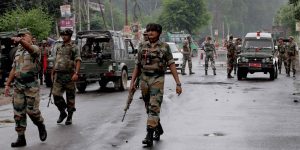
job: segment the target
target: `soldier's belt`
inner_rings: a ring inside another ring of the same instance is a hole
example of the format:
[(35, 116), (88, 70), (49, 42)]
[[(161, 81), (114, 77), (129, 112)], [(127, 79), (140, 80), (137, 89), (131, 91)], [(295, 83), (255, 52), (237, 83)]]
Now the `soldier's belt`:
[(24, 84), (31, 83), (36, 81), (36, 78), (34, 77), (28, 77), (26, 78), (16, 78), (16, 81), (22, 84)]
[(164, 74), (164, 72), (143, 72), (144, 75), (149, 76), (163, 76)]

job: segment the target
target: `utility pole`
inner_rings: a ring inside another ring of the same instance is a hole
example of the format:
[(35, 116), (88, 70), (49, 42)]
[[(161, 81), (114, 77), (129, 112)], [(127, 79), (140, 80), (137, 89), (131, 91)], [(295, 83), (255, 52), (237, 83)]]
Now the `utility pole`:
[(90, 16), (89, 11), (90, 13), (89, 8), (89, 0), (87, 0), (87, 30), (90, 30)]
[(79, 25), (79, 31), (82, 31), (82, 21), (81, 18), (82, 20), (81, 15), (81, 5), (80, 0), (78, 0), (78, 11)]
[(114, 21), (113, 16), (112, 5), (112, 1), (110, 0), (110, 10), (111, 16), (112, 28), (113, 32), (114, 30)]
[(77, 13), (76, 9), (75, 0), (72, 0), (73, 16), (73, 32), (76, 33), (77, 32), (76, 29), (76, 11)]
[(128, 11), (127, 4), (127, 0), (125, 0), (125, 24), (127, 27), (128, 23)]

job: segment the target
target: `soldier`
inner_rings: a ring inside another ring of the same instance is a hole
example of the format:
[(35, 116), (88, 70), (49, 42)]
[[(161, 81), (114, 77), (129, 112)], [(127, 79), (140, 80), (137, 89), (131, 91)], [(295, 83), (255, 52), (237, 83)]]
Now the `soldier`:
[(6, 83), (5, 90), (5, 95), (8, 96), (11, 83), (14, 79), (13, 109), (14, 107), (14, 118), (16, 126), (15, 129), (17, 131), (18, 135), (16, 142), (11, 143), (11, 147), (19, 147), (26, 146), (25, 132), (27, 124), (26, 117), (26, 113), (30, 117), (34, 124), (38, 127), (39, 135), (41, 141), (45, 141), (47, 137), (46, 129), (44, 124), (44, 120), (39, 109), (40, 98), (39, 95), (39, 85), (37, 79), (38, 69), (38, 59), (40, 55), (40, 51), (38, 46), (32, 44), (32, 36), (30, 32), (26, 29), (21, 29), (18, 34), (18, 37), (13, 37), (12, 39), (14, 42), (19, 44), (16, 52), (12, 66), (12, 70), (10, 72), (9, 77)]
[(287, 47), (287, 75), (289, 78), (290, 74), (290, 70), (292, 66), (293, 76), (294, 77), (295, 77), (296, 69), (295, 70), (296, 56), (296, 51), (297, 53), (296, 46), (297, 48), (295, 41), (294, 43), (294, 39), (291, 35), (289, 38), (289, 43)]
[(162, 28), (160, 24), (151, 23), (146, 26), (146, 30), (148, 34), (149, 41), (143, 42), (139, 48), (138, 53), (135, 69), (134, 69), (130, 86), (130, 91), (135, 90), (135, 83), (138, 76), (140, 75), (142, 96), (145, 103), (146, 111), (148, 115), (147, 124), (147, 134), (145, 138), (142, 142), (148, 146), (153, 146), (153, 140), (159, 140), (162, 133), (163, 135), (163, 130), (161, 125), (159, 116), (164, 90), (164, 77), (167, 65), (169, 66), (175, 80), (176, 84), (176, 93), (179, 94), (182, 92), (181, 85), (171, 51), (169, 47), (166, 43), (159, 41), (159, 37), (162, 32)]
[(240, 46), (242, 43), (242, 39), (241, 38), (237, 38), (235, 43), (236, 49), (236, 51), (234, 61), (234, 67), (233, 65), (234, 69), (234, 74), (236, 74), (237, 66), (237, 58), (238, 56), (241, 52), (241, 46)]
[[(53, 92), (54, 102), (60, 112), (60, 115), (56, 123), (60, 123), (67, 117), (65, 124), (68, 125), (72, 124), (72, 120), (73, 112), (76, 111), (75, 106), (75, 94), (76, 90), (75, 87), (75, 83), (78, 79), (78, 74), (80, 67), (81, 59), (79, 50), (75, 43), (71, 42), (71, 38), (73, 31), (69, 29), (65, 29), (59, 34), (62, 36), (63, 42), (62, 44), (57, 46), (56, 54), (55, 63), (54, 67), (52, 71), (52, 79), (54, 80), (53, 85)], [(66, 90), (66, 97), (67, 101), (66, 103), (63, 97), (63, 94)], [(67, 109), (68, 115), (65, 110)]]
[(210, 41), (212, 40), (210, 36), (207, 36), (204, 44), (204, 50), (206, 55), (205, 60), (205, 75), (207, 75), (208, 67), (208, 62), (211, 61), (211, 66), (213, 70), (213, 74), (216, 75), (216, 70), (214, 57), (216, 56), (216, 52), (214, 44)]
[(287, 74), (287, 70), (286, 55), (287, 57), (286, 52), (286, 46), (283, 41), (283, 39), (281, 36), (278, 41), (278, 48), (277, 52), (278, 56), (278, 66), (279, 74), (281, 74), (281, 70), (282, 64), (283, 63)]
[(227, 47), (227, 74), (228, 72), (227, 78), (233, 78), (233, 76), (231, 76), (231, 73), (233, 69), (234, 61), (235, 57), (236, 58), (235, 54), (236, 56), (236, 47), (234, 43), (233, 42), (233, 37), (232, 34), (229, 38), (228, 44)]
[(185, 71), (186, 63), (188, 60), (189, 73), (190, 75), (195, 73), (193, 72), (192, 71), (192, 65), (191, 54), (192, 54), (190, 45), (188, 39), (186, 40), (184, 40), (183, 44), (183, 48), (182, 52), (183, 56), (183, 61), (181, 73), (182, 75), (186, 75)]

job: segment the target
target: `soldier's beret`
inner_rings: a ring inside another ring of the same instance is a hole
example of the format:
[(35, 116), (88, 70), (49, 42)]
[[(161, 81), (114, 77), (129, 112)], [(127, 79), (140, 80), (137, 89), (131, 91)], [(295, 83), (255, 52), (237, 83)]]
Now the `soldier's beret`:
[(72, 36), (73, 32), (71, 29), (65, 29), (61, 31), (60, 34), (61, 35), (67, 35)]

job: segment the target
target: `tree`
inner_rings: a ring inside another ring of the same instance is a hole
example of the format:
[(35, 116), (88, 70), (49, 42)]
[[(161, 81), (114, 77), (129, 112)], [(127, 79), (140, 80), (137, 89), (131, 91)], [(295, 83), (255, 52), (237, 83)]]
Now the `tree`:
[(295, 28), (296, 20), (294, 16), (295, 16), (294, 13), (294, 7), (292, 5), (288, 5), (288, 4), (284, 6), (280, 8), (280, 9), (277, 13), (274, 21), (275, 25), (282, 26), (286, 28), (292, 29), (291, 30), (292, 34), (295, 34)]
[(163, 3), (163, 9), (158, 21), (159, 22), (160, 22), (165, 29), (171, 31), (180, 31), (184, 30), (191, 34), (195, 32), (199, 31), (200, 28), (208, 24), (210, 17), (208, 13), (206, 3), (202, 0), (184, 0), (186, 1), (178, 0), (164, 0)]
[(20, 8), (15, 9), (17, 10), (12, 10), (7, 12), (2, 16), (0, 18), (0, 31), (16, 31), (17, 28), (28, 28), (34, 36), (35, 36), (39, 39), (42, 39), (48, 36), (51, 30), (52, 24), (52, 18), (45, 12), (41, 9), (38, 8), (29, 10), (28, 11)]

